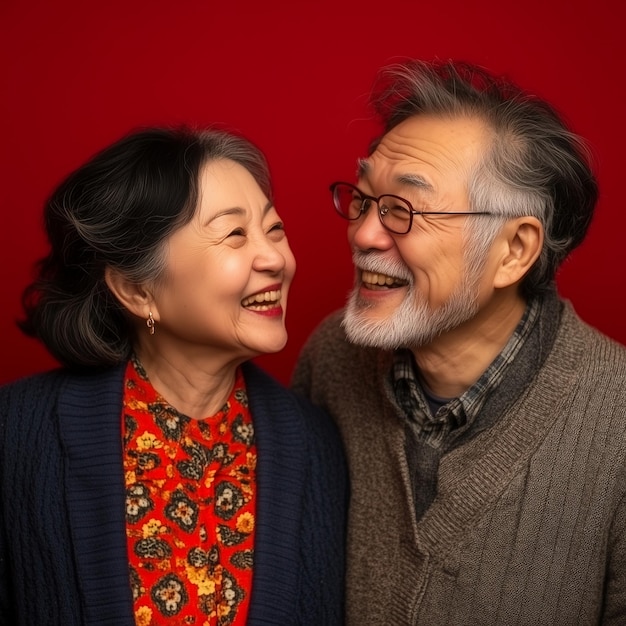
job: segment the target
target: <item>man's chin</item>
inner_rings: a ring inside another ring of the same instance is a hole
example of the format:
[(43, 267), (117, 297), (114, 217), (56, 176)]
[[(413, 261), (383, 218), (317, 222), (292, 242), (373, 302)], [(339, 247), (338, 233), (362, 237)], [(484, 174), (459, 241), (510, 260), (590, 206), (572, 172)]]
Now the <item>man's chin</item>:
[(382, 320), (372, 316), (370, 312), (369, 316), (366, 310), (355, 310), (355, 307), (348, 307), (344, 315), (342, 322), (342, 326), (346, 334), (347, 339), (352, 343), (365, 347), (369, 347), (385, 349), (393, 349), (389, 340), (389, 319)]

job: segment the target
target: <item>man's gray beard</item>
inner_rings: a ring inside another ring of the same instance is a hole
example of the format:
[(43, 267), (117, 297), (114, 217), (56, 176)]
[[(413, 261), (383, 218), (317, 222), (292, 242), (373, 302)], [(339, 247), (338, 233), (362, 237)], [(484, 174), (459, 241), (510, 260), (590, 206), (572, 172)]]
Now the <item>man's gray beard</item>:
[(478, 280), (469, 280), (468, 273), (463, 277), (463, 281), (448, 299), (446, 303), (436, 309), (431, 309), (421, 295), (416, 299), (415, 285), (411, 284), (402, 303), (388, 318), (377, 320), (367, 319), (367, 309), (373, 306), (359, 296), (359, 285), (355, 286), (348, 300), (342, 324), (349, 341), (359, 345), (384, 349), (415, 348), (428, 344), (439, 335), (456, 327), (475, 316), (479, 308), (477, 300), (478, 292), (477, 286)]

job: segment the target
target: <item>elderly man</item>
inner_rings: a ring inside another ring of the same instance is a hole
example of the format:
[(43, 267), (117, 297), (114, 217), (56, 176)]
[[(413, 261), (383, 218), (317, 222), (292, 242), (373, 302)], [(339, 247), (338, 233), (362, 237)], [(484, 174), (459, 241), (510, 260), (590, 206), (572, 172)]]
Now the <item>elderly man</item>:
[(509, 83), (467, 64), (411, 62), (385, 69), (373, 92), (373, 102), (384, 123), (384, 134), (374, 142), (368, 157), (358, 161), (357, 180), (331, 185), (335, 210), (347, 221), (357, 280), (345, 310), (327, 318), (306, 344), (294, 375), (294, 386), (327, 408), (340, 424), (349, 458), (352, 486), (347, 593), (348, 625), (501, 626), (626, 624), (626, 350), (583, 323), (557, 294), (553, 279), (561, 262), (585, 237), (598, 196), (582, 140), (568, 130), (552, 108)]

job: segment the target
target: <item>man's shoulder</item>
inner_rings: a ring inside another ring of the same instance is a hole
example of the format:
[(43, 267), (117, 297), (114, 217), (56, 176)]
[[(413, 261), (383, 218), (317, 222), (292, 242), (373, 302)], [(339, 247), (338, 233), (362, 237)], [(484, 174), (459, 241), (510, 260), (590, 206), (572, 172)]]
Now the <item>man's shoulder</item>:
[[(597, 424), (614, 420), (614, 427), (620, 431), (626, 428), (626, 347), (583, 320), (576, 314), (572, 306), (568, 304), (565, 308), (559, 333), (545, 367), (544, 372), (551, 384), (563, 388), (572, 400), (572, 411), (583, 417), (583, 423), (592, 428)], [(601, 420), (594, 419), (594, 415), (601, 416)]]
[(566, 341), (573, 343), (577, 341), (581, 342), (582, 349), (586, 357), (595, 360), (600, 364), (604, 362), (615, 365), (617, 364), (626, 366), (626, 346), (620, 343), (579, 317), (570, 302), (566, 301), (562, 321), (562, 338)]
[(331, 339), (342, 342), (347, 341), (345, 333), (343, 329), (342, 324), (344, 313), (343, 308), (329, 313), (319, 324), (312, 333), (310, 340), (312, 341), (319, 340), (324, 341)]
[(333, 312), (324, 318), (309, 337), (301, 354), (301, 359), (312, 359), (319, 365), (326, 363), (322, 367), (334, 364), (350, 362), (355, 363), (361, 360), (371, 361), (377, 350), (360, 346), (349, 341), (342, 325), (345, 310), (341, 309)]
[(317, 403), (326, 404), (322, 397), (333, 389), (339, 394), (357, 380), (371, 380), (375, 378), (382, 352), (375, 348), (359, 346), (349, 341), (342, 326), (343, 309), (330, 314), (321, 322), (308, 339), (298, 358), (292, 379), (292, 387), (312, 398)]

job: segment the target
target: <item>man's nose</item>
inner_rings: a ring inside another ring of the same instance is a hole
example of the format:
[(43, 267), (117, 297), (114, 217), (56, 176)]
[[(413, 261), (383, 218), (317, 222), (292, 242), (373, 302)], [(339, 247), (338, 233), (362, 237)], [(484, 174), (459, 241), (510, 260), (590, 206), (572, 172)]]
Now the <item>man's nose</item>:
[(385, 250), (394, 245), (393, 236), (385, 229), (380, 220), (379, 215), (379, 208), (377, 204), (373, 202), (370, 208), (357, 220), (350, 223), (348, 229), (348, 237), (352, 246), (361, 250), (377, 249), (378, 250)]

